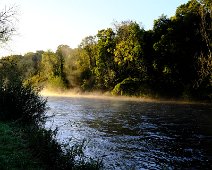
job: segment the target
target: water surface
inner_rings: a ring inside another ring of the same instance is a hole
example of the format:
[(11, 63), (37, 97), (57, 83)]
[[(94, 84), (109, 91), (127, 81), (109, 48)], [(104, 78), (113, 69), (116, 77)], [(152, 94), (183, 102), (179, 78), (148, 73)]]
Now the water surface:
[(212, 169), (212, 105), (177, 104), (161, 102), (151, 102), (129, 101), (93, 98), (55, 97), (49, 97), (48, 102), (50, 109), (47, 115), (55, 115), (47, 121), (47, 126), (53, 128), (58, 127), (58, 140), (62, 142), (71, 138), (72, 143), (82, 141), (86, 139), (86, 145), (85, 154), (92, 157), (103, 158), (104, 169), (183, 169), (187, 168), (192, 169)]

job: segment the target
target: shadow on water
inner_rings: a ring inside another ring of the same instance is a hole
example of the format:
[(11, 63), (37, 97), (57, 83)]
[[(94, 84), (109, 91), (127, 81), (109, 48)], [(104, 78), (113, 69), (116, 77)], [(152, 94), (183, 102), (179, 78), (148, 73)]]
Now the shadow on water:
[(51, 109), (47, 115), (55, 114), (55, 116), (49, 119), (47, 126), (49, 126), (53, 123), (52, 127), (59, 126), (58, 136), (58, 140), (63, 141), (72, 138), (72, 143), (82, 141), (85, 139), (89, 140), (85, 152), (87, 156), (102, 158), (106, 169), (162, 169), (166, 168), (173, 169), (191, 168), (198, 169), (212, 169), (212, 105), (181, 104), (153, 102), (126, 101), (105, 99), (79, 98), (49, 97), (49, 105)]

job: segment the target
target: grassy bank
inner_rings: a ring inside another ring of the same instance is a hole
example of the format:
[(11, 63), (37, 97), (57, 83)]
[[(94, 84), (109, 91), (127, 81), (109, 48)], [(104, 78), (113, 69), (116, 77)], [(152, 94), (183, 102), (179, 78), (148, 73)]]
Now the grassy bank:
[(10, 169), (18, 170), (28, 169), (39, 170), (47, 170), (51, 169), (64, 170), (96, 170), (101, 169), (102, 165), (100, 162), (90, 159), (85, 158), (83, 154), (83, 148), (82, 144), (81, 144), (67, 148), (58, 143), (54, 137), (56, 133), (45, 129), (34, 126), (23, 126), (17, 123), (5, 122), (0, 121), (0, 170), (12, 170)]
[(23, 138), (23, 134), (17, 125), (10, 123), (0, 122), (0, 168), (1, 170), (22, 169), (28, 169), (41, 170), (46, 169), (44, 165), (35, 157), (33, 155), (30, 149), (28, 141)]

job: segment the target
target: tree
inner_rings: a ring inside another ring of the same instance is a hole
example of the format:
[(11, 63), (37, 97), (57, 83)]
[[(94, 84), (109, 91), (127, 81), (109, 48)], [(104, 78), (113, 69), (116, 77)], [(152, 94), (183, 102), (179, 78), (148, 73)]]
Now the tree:
[(65, 59), (69, 54), (70, 47), (67, 45), (59, 45), (56, 51), (57, 59), (58, 61), (59, 73), (60, 74), (59, 77), (60, 75), (65, 82), (66, 80), (64, 69)]
[[(209, 42), (211, 42), (211, 30), (210, 32), (211, 19), (209, 19), (209, 10), (196, 0), (191, 0), (187, 3), (182, 5), (177, 8), (175, 16), (168, 18), (162, 15), (159, 19), (155, 21), (154, 26), (153, 46), (154, 50), (153, 65), (152, 65), (155, 71), (155, 80), (157, 81), (157, 85), (162, 93), (169, 93), (169, 95), (191, 95), (195, 94), (198, 84), (202, 81), (205, 87), (209, 85), (208, 79), (211, 73), (211, 60), (208, 54), (210, 54)], [(197, 84), (197, 78), (199, 81)]]
[(44, 73), (46, 78), (50, 77), (59, 76), (60, 74), (59, 64), (58, 61), (57, 57), (55, 53), (51, 51), (46, 51), (48, 52), (44, 52), (42, 55), (42, 59), (41, 63), (42, 61), (43, 75)]
[(122, 22), (117, 28), (116, 42), (116, 46), (114, 52), (115, 57), (114, 60), (116, 64), (117, 62), (119, 69), (119, 77), (126, 78), (130, 76), (144, 78), (144, 77), (146, 70), (143, 55), (143, 51), (142, 47), (143, 43), (143, 37), (144, 31), (136, 22), (130, 21), (126, 21), (128, 22)]
[(96, 65), (96, 36), (88, 36), (84, 38), (80, 44), (78, 50), (77, 66), (79, 73), (79, 81), (83, 90), (90, 90), (93, 88), (95, 79), (94, 78), (94, 69)]
[(84, 53), (81, 55), (84, 55), (84, 59), (85, 59), (89, 60), (87, 61), (88, 63), (88, 67), (92, 70), (96, 65), (95, 53), (96, 49), (95, 51), (96, 41), (96, 37), (94, 36), (88, 36), (84, 38), (81, 43), (79, 47), (81, 47), (79, 48), (83, 50), (80, 52)]
[(69, 48), (66, 50), (65, 50), (66, 52), (64, 60), (65, 60), (64, 65), (64, 70), (65, 76), (67, 80), (68, 86), (70, 87), (74, 87), (79, 86), (80, 82), (79, 84), (79, 77), (80, 71), (78, 63), (79, 57), (80, 56), (79, 53), (79, 49), (77, 48), (73, 49)]
[(201, 31), (200, 29), (202, 37), (205, 42), (207, 46), (207, 51), (208, 49), (209, 56), (212, 56), (212, 45), (211, 41), (212, 37), (212, 21), (211, 23), (212, 19), (212, 2), (208, 0), (199, 0), (200, 2), (199, 13), (201, 17), (201, 21), (200, 25), (201, 27)]
[(65, 62), (64, 55), (65, 55), (64, 50), (65, 49), (69, 48), (68, 46), (64, 45), (60, 45), (55, 53), (51, 51), (44, 52), (42, 55), (42, 62), (41, 60), (42, 66), (42, 73), (47, 81), (48, 81), (50, 88), (59, 88), (63, 89), (67, 88), (68, 83), (66, 77), (64, 70), (64, 60)]
[(109, 89), (112, 85), (112, 88), (115, 82), (115, 75), (114, 56), (113, 51), (114, 53), (115, 45), (115, 34), (111, 28), (107, 28), (109, 29), (105, 29), (98, 31), (97, 37), (98, 39), (96, 47), (97, 52), (96, 57), (96, 66), (95, 71), (96, 79), (97, 83), (100, 88), (104, 88)]
[(199, 14), (201, 18), (200, 26), (200, 30), (203, 42), (204, 42), (206, 47), (205, 48), (201, 50), (201, 54), (198, 56), (197, 61), (197, 66), (196, 64), (197, 70), (197, 75), (198, 75), (194, 84), (194, 88), (199, 91), (200, 91), (201, 96), (208, 96), (211, 100), (212, 96), (212, 48), (212, 1), (208, 0), (199, 0), (200, 5), (199, 10)]
[(12, 36), (13, 36), (16, 31), (16, 29), (15, 24), (17, 20), (16, 18), (17, 12), (15, 8), (16, 7), (11, 7), (7, 8), (5, 7), (0, 13), (0, 43), (3, 44), (10, 40)]

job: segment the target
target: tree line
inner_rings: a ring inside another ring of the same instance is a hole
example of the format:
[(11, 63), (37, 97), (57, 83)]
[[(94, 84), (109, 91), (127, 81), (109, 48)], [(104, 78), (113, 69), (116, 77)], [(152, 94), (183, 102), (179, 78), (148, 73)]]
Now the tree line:
[(84, 91), (91, 91), (98, 90), (109, 91), (115, 95), (131, 95), (140, 96), (147, 95), (154, 96), (173, 97), (203, 99), (207, 99), (211, 100), (212, 96), (212, 40), (212, 2), (209, 0), (190, 0), (189, 2), (178, 7), (174, 16), (169, 18), (162, 14), (154, 23), (153, 29), (147, 31), (135, 21), (126, 21), (113, 23), (112, 28), (100, 29), (96, 35), (85, 37), (77, 48), (73, 49), (66, 45), (59, 45), (56, 52), (50, 51), (38, 51), (34, 53), (30, 52), (24, 55), (15, 55), (2, 58), (1, 60), (8, 60), (16, 63), (19, 70), (22, 74), (26, 84), (30, 84), (62, 89), (77, 88)]

